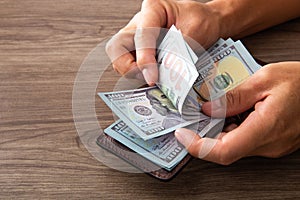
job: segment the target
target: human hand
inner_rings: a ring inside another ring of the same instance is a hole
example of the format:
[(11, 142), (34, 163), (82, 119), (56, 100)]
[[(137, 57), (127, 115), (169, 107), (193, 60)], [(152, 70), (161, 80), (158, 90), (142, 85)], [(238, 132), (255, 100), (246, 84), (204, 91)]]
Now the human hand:
[(154, 27), (161, 28), (169, 28), (174, 24), (177, 28), (181, 30), (182, 34), (191, 38), (206, 48), (213, 44), (220, 36), (220, 23), (219, 16), (209, 4), (207, 4), (191, 1), (157, 0), (144, 0), (141, 9), (123, 29), (108, 42), (106, 50), (113, 63), (113, 68), (122, 75), (127, 75), (132, 72), (135, 76), (144, 77), (146, 81), (150, 86), (157, 82), (158, 76), (158, 71), (155, 58), (156, 52), (156, 40), (159, 34), (158, 29), (149, 29)]
[[(299, 149), (300, 145), (300, 69), (300, 62), (281, 62), (283, 63), (270, 64), (265, 66), (239, 86), (226, 94), (227, 106), (226, 116), (232, 116), (241, 113), (253, 107), (254, 111), (250, 114), (240, 126), (234, 125), (227, 126), (227, 131), (220, 134), (218, 138), (214, 139), (206, 138), (201, 138), (192, 131), (185, 129), (179, 129), (174, 133), (177, 138), (187, 149), (193, 156), (203, 158), (203, 159), (225, 165), (230, 164), (243, 157), (250, 156), (261, 156), (273, 158), (280, 157)], [(222, 109), (219, 101), (204, 103), (202, 109), (206, 114), (215, 116), (222, 115)]]

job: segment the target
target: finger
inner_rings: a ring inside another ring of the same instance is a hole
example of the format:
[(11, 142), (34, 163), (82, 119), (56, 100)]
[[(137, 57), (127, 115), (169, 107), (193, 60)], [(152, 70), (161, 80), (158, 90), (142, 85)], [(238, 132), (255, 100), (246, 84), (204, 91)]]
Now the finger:
[(220, 117), (224, 117), (224, 109), (226, 112), (226, 116), (232, 116), (243, 112), (249, 109), (255, 105), (255, 103), (262, 100), (268, 96), (267, 86), (264, 79), (260, 74), (262, 73), (258, 73), (253, 75), (253, 76), (249, 78), (243, 83), (234, 89), (226, 93), (225, 97), (226, 101), (218, 99), (211, 102), (207, 102), (203, 104), (202, 109), (204, 113), (211, 116)]
[(238, 127), (238, 125), (233, 123), (234, 124), (231, 124), (225, 127), (223, 131), (226, 132), (226, 133), (231, 131)]
[(134, 35), (134, 31), (122, 31), (115, 35), (107, 42), (106, 47), (106, 52), (113, 64), (115, 69), (119, 72), (123, 74), (135, 64), (136, 65), (135, 59), (131, 52), (134, 52), (134, 41), (133, 39)]
[(137, 24), (137, 29), (134, 40), (135, 41), (136, 49), (137, 66), (139, 67), (143, 74), (146, 81), (149, 85), (153, 85), (157, 82), (158, 78), (158, 71), (156, 59), (155, 57), (156, 53), (156, 41), (159, 35), (160, 31), (160, 27), (164, 27), (166, 19), (165, 9), (163, 5), (159, 2), (151, 1), (146, 1), (143, 2), (141, 11), (140, 16), (140, 20)]
[[(206, 138), (202, 138), (194, 132), (188, 129), (187, 129), (182, 128), (175, 131), (175, 136), (180, 143), (185, 146), (185, 147), (191, 155), (198, 158), (202, 158), (213, 162), (219, 162), (219, 160), (215, 158), (216, 159), (212, 158), (216, 151), (216, 147), (217, 143), (221, 143), (219, 139)], [(210, 155), (209, 157), (207, 156)]]
[(127, 78), (142, 80), (144, 80), (144, 78), (140, 70), (137, 66), (135, 59), (134, 53), (127, 53), (117, 58), (113, 63), (113, 67), (115, 71), (116, 71)]
[(127, 74), (131, 71), (135, 70), (137, 67), (137, 63), (136, 65), (135, 59), (131, 53), (126, 53), (118, 58), (114, 61), (113, 62), (113, 67), (115, 70), (116, 71), (122, 75), (126, 75)]
[(125, 75), (127, 72), (132, 71), (137, 67), (136, 61), (135, 54), (134, 36), (136, 27), (137, 20), (139, 17), (140, 13), (137, 13), (126, 26), (122, 29), (110, 39), (106, 45), (106, 52), (113, 64), (113, 68), (122, 75)]
[(264, 134), (262, 134), (262, 129), (266, 132), (272, 128), (272, 122), (271, 122), (257, 112), (252, 112), (249, 116), (240, 126), (216, 139), (206, 138), (201, 138), (192, 131), (185, 129), (180, 129), (176, 130), (175, 135), (177, 139), (181, 142), (194, 157), (202, 158), (202, 159), (225, 165), (231, 164), (233, 162), (241, 158), (250, 154), (258, 147), (264, 143)]

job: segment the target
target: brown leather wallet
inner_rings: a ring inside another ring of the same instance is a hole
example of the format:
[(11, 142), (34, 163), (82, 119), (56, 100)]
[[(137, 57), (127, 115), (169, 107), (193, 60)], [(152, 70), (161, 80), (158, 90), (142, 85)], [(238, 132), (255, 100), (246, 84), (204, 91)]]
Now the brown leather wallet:
[[(133, 151), (116, 140), (109, 136), (103, 132), (104, 133), (101, 133), (97, 140), (97, 144), (103, 148), (116, 155), (142, 171), (159, 179), (165, 181), (172, 179), (191, 159), (193, 157), (189, 154), (183, 158), (171, 171), (168, 171), (158, 166), (152, 162), (147, 159), (136, 153), (132, 153)], [(153, 171), (152, 169), (158, 169)]]
[[(192, 156), (188, 154), (170, 171), (163, 169), (147, 159), (136, 153), (132, 153), (133, 151), (116, 140), (106, 134), (103, 131), (97, 139), (97, 144), (121, 158), (137, 168), (150, 175), (163, 181), (168, 181), (175, 177), (184, 167), (192, 158)], [(241, 114), (233, 117), (225, 119), (225, 126), (232, 123), (239, 124), (253, 111), (253, 108)], [(265, 63), (261, 61), (256, 59), (256, 60), (262, 67)], [(156, 169), (158, 170), (151, 170)]]

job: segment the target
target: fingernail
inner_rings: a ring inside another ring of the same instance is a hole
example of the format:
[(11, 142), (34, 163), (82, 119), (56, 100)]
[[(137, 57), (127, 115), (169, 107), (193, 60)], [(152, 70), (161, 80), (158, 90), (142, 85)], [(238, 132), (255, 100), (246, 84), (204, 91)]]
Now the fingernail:
[(175, 131), (175, 136), (179, 142), (187, 148), (191, 145), (193, 141), (195, 136), (197, 135), (188, 131), (184, 131), (183, 129), (179, 129)]
[(142, 71), (143, 76), (148, 85), (152, 86), (155, 85), (155, 81), (153, 80), (153, 76), (148, 68), (144, 68)]

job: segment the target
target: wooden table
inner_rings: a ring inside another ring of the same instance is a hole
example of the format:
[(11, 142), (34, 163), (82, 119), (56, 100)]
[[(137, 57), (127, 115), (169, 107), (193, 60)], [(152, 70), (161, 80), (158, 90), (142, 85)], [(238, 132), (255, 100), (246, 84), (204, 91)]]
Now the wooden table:
[[(246, 158), (226, 167), (199, 160), (193, 160), (176, 178), (169, 182), (161, 182), (147, 175), (126, 173), (111, 169), (93, 158), (79, 139), (74, 124), (72, 112), (72, 91), (76, 75), (83, 60), (92, 49), (105, 38), (117, 32), (140, 8), (141, 0), (131, 0), (127, 1), (117, 0), (110, 1), (96, 0), (81, 1), (55, 0), (28, 0), (24, 1), (14, 0), (0, 0), (0, 120), (0, 198), (7, 199), (15, 198), (36, 199), (52, 198), (67, 199), (71, 198), (126, 199), (261, 199), (294, 199), (300, 196), (300, 151), (279, 159)], [(300, 50), (300, 20), (298, 19), (246, 38), (242, 41), (254, 56), (267, 62), (273, 62), (287, 60), (299, 60)], [(96, 115), (100, 118), (104, 115), (101, 107), (96, 102), (96, 108), (101, 111)], [(112, 118), (108, 117), (101, 123), (108, 124)], [(112, 77), (117, 76), (111, 69), (107, 71)], [(111, 87), (107, 78), (107, 88)]]

